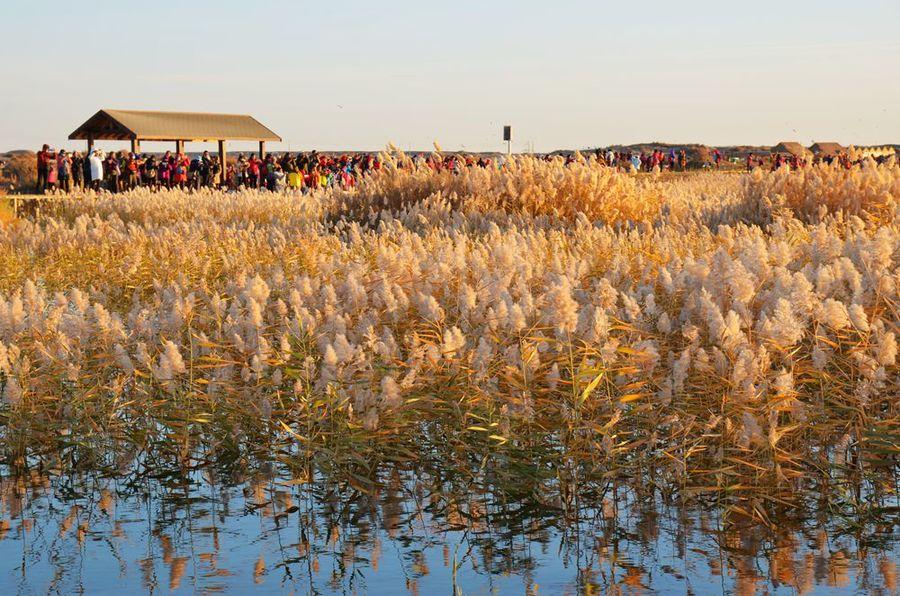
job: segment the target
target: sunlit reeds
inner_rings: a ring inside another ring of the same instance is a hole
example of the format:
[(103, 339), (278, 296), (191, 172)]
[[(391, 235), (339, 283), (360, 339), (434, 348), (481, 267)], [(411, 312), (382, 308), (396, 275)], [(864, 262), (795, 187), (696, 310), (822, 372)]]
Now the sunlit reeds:
[(485, 449), (527, 450), (550, 431), (571, 457), (573, 468), (559, 473), (647, 474), (659, 490), (732, 496), (735, 511), (764, 519), (766, 506), (790, 501), (794, 489), (828, 475), (851, 475), (885, 492), (894, 488), (885, 473), (897, 456), (900, 413), (897, 355), (900, 237), (895, 216), (900, 170), (896, 165), (751, 174), (636, 178), (585, 160), (569, 165), (520, 157), (505, 166), (436, 173), (394, 153), (383, 170), (353, 191), (326, 190), (310, 194), (137, 192), (64, 197), (49, 217), (6, 224), (0, 243), (0, 366), (5, 433), (12, 456), (34, 448), (41, 436), (72, 441), (104, 433), (139, 444), (151, 433), (184, 447), (185, 458), (200, 436), (240, 445), (264, 433), (284, 433), (313, 451), (337, 436), (388, 443), (418, 435), (426, 422), (457, 429)]

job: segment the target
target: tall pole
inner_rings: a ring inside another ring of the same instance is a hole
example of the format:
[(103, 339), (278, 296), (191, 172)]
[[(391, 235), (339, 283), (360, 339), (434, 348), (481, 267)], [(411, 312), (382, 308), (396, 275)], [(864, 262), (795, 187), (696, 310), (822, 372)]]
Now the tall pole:
[(227, 171), (227, 155), (225, 143), (225, 140), (219, 140), (218, 143), (219, 156), (220, 168), (220, 174), (219, 178), (220, 184), (224, 187), (227, 182), (226, 169)]
[(182, 140), (177, 140), (175, 141), (176, 145), (176, 154), (180, 154), (183, 153), (184, 149), (184, 141)]
[(94, 140), (92, 136), (88, 134), (87, 143), (87, 151), (89, 156), (91, 152), (92, 152), (94, 144)]
[(259, 141), (259, 156), (261, 160), (265, 160), (266, 156), (265, 147), (265, 141)]

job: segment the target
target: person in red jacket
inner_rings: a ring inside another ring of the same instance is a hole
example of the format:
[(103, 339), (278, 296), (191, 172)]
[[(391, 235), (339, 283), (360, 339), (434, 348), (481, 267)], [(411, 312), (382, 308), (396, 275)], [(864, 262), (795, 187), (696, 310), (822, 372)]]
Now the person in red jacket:
[(247, 183), (249, 188), (258, 188), (260, 173), (260, 160), (257, 159), (255, 154), (251, 154), (248, 161), (247, 170)]
[(48, 177), (49, 145), (44, 144), (36, 156), (37, 162), (37, 191), (43, 193), (47, 187)]
[(187, 175), (190, 164), (190, 160), (183, 154), (179, 153), (175, 158), (173, 175), (172, 178), (173, 184), (178, 186), (179, 188), (183, 189), (187, 181)]

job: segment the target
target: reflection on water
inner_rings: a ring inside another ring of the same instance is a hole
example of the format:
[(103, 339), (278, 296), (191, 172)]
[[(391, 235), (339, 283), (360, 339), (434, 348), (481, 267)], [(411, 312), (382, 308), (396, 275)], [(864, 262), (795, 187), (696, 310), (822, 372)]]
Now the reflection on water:
[(830, 590), (896, 594), (899, 554), (896, 496), (874, 521), (861, 522), (826, 507), (804, 517), (785, 516), (771, 529), (737, 519), (725, 524), (715, 504), (696, 502), (690, 506), (634, 486), (611, 482), (605, 490), (563, 491), (552, 497), (524, 481), (519, 492), (497, 482), (508, 470), (487, 458), (471, 469), (452, 472), (420, 462), (381, 464), (367, 472), (329, 469), (321, 466), (311, 476), (280, 459), (264, 463), (190, 464), (173, 469), (142, 457), (112, 471), (72, 472), (77, 466), (0, 467), (0, 586), (23, 593), (182, 592), (367, 593), (447, 594), (455, 588), (465, 594), (521, 593), (534, 594), (615, 593), (805, 593)]

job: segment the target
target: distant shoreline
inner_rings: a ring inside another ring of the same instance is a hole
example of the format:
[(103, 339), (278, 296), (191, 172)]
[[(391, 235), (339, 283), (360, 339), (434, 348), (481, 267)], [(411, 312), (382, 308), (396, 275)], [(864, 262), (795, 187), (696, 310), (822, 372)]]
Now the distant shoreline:
[[(610, 150), (617, 151), (648, 152), (658, 149), (666, 150), (673, 149), (678, 150), (683, 149), (688, 150), (701, 148), (718, 149), (727, 157), (744, 157), (749, 154), (771, 153), (775, 145), (707, 145), (700, 143), (675, 143), (658, 141), (660, 142), (643, 142), (624, 145), (617, 144), (575, 149), (559, 149), (543, 152), (538, 151), (532, 152), (513, 151), (512, 155), (565, 155), (577, 152), (587, 153)], [(386, 150), (386, 148), (369, 150), (359, 149), (326, 150), (306, 149), (290, 149), (271, 148), (267, 153), (273, 154), (294, 153), (308, 153), (315, 151), (322, 155), (341, 155), (376, 154)], [(440, 153), (451, 154), (482, 155), (486, 156), (505, 155), (505, 151), (475, 151), (446, 149)], [(882, 144), (854, 145), (857, 149), (873, 149), (891, 147), (900, 155), (900, 143), (886, 143)], [(0, 159), (21, 155), (34, 155), (37, 151), (26, 149), (15, 149), (0, 153)], [(404, 150), (404, 153), (412, 155), (435, 153), (434, 149), (420, 149)], [(229, 150), (230, 155), (257, 153), (253, 150)], [(167, 150), (160, 151), (140, 151), (145, 155), (163, 155)], [(188, 151), (184, 153), (189, 156), (199, 156), (205, 151)], [(111, 151), (128, 151), (128, 147), (123, 144), (121, 148), (111, 149)], [(212, 149), (207, 152), (216, 153)]]

